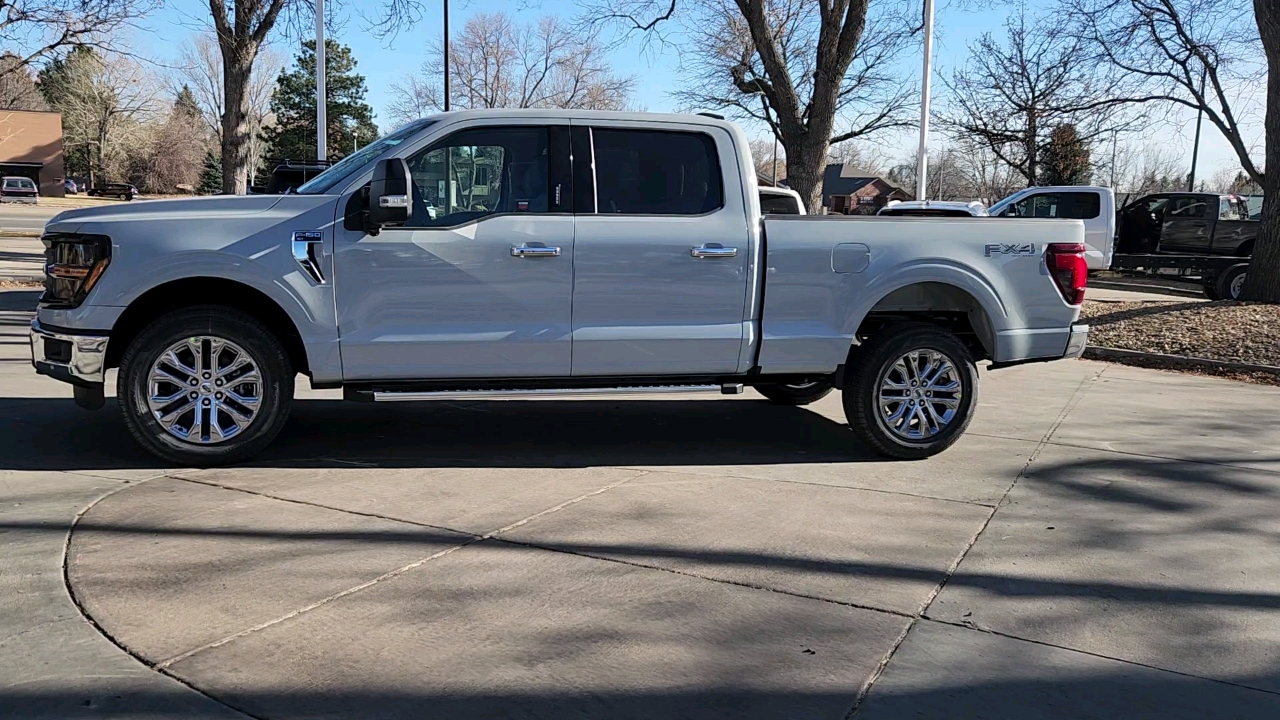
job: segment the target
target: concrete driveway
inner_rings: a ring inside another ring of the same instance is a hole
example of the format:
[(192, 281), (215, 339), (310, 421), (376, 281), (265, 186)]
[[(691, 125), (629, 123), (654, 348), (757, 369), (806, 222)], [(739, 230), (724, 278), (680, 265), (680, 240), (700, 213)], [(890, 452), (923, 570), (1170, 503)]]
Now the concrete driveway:
[(984, 373), (980, 412), (964, 441), (938, 458), (919, 463), (883, 462), (852, 442), (834, 396), (806, 409), (774, 407), (758, 399), (481, 402), (386, 407), (339, 403), (330, 393), (301, 392), (290, 425), (270, 452), (246, 466), (213, 470), (161, 468), (132, 445), (113, 408), (83, 415), (60, 384), (32, 377), (21, 338), (25, 293), (0, 295), (0, 541), (0, 717), (526, 718), (1266, 718), (1280, 716), (1280, 432), (1273, 421), (1278, 389), (1075, 360)]

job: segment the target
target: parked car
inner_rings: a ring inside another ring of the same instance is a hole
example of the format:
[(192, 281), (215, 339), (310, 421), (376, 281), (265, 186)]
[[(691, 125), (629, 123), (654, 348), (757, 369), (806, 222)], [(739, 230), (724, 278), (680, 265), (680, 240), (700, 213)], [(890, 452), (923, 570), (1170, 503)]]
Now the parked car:
[(1081, 223), (1034, 220), (871, 218), (855, 222), (817, 216), (759, 215), (747, 135), (732, 123), (702, 116), (567, 110), (474, 110), (443, 114), (410, 124), (348, 156), (289, 195), (211, 196), (130, 207), (68, 209), (46, 225), (48, 279), (30, 335), (35, 370), (73, 384), (78, 406), (102, 408), (105, 371), (118, 366), (117, 402), (131, 435), (152, 454), (183, 466), (226, 463), (251, 457), (270, 444), (287, 419), (298, 372), (318, 388), (341, 388), (348, 400), (374, 402), (457, 400), (566, 394), (738, 393), (752, 385), (773, 402), (803, 406), (838, 388), (854, 436), (891, 458), (922, 458), (941, 452), (961, 436), (977, 408), (977, 360), (990, 359), (994, 368), (1081, 355), (1089, 328), (1077, 323), (1087, 276)]
[(945, 217), (984, 217), (988, 216), (987, 208), (980, 202), (976, 201), (969, 202), (953, 201), (892, 201), (878, 211), (878, 216)]
[(64, 193), (70, 195), (74, 195), (79, 193), (81, 189), (79, 185), (73, 180), (69, 178), (63, 179), (63, 185)]
[(32, 179), (20, 176), (5, 176), (0, 181), (0, 202), (11, 202), (35, 204), (38, 202), (39, 194), (37, 185)]
[(806, 211), (803, 203), (798, 193), (792, 189), (781, 187), (760, 186), (758, 189), (760, 206), (762, 215), (778, 214), (785, 215), (805, 215)]
[(105, 183), (89, 189), (86, 193), (90, 196), (105, 197), (114, 197), (121, 200), (130, 201), (140, 194), (135, 186), (125, 183)]
[(1090, 270), (1104, 270), (1110, 266), (1116, 229), (1114, 193), (1111, 188), (1099, 186), (1046, 186), (1028, 188), (1013, 194), (992, 205), (988, 212), (992, 217), (1015, 218), (1073, 219), (1084, 221), (1085, 229), (1086, 260)]

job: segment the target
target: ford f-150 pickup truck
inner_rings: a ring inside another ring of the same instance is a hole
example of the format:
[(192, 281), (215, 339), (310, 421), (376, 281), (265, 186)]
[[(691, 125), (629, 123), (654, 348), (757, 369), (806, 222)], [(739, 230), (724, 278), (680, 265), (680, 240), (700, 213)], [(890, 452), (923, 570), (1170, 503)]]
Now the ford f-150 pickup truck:
[(124, 422), (143, 448), (171, 462), (205, 466), (245, 459), (266, 448), (287, 420), (298, 373), (318, 388), (342, 388), (347, 399), (380, 402), (572, 394), (683, 392), (737, 393), (749, 385), (776, 403), (809, 404), (838, 387), (854, 435), (889, 457), (920, 458), (940, 452), (959, 438), (975, 412), (979, 359), (999, 366), (1080, 355), (1088, 327), (1076, 323), (1085, 288), (1084, 229), (1079, 221), (883, 218), (858, 221), (800, 215), (763, 217), (746, 136), (731, 123), (705, 116), (534, 110), (448, 112), (411, 123), (350, 155), (288, 195), (164, 200), (62, 212), (46, 226), (47, 282), (30, 335), (35, 369), (73, 385), (77, 404), (92, 410), (104, 405), (105, 372), (118, 367), (116, 394)]

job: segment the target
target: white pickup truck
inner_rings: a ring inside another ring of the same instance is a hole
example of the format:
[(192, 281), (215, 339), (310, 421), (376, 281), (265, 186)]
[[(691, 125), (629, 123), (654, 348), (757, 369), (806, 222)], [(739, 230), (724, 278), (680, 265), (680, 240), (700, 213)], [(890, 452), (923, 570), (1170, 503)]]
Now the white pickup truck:
[(977, 360), (991, 360), (993, 367), (1078, 356), (1088, 330), (1077, 322), (1086, 280), (1083, 225), (1077, 221), (870, 219), (861, 222), (801, 215), (763, 217), (747, 137), (731, 123), (701, 116), (537, 110), (445, 112), (410, 124), (360, 149), (289, 195), (153, 201), (63, 212), (46, 226), (47, 282), (30, 335), (34, 367), (75, 386), (76, 403), (91, 410), (103, 406), (106, 371), (118, 366), (117, 398), (125, 423), (142, 447), (171, 462), (201, 466), (243, 460), (265, 449), (288, 418), (298, 373), (318, 388), (341, 388), (352, 401), (419, 401), (563, 394), (694, 392), (737, 393), (749, 385), (776, 403), (806, 404), (839, 388), (852, 434), (887, 456), (918, 459), (940, 452), (960, 437), (976, 409)]

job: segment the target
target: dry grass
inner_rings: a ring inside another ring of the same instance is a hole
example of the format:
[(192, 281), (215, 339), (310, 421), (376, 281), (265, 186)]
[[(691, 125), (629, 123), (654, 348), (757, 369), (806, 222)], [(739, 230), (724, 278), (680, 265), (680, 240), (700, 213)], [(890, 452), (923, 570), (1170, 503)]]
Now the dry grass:
[[(1228, 301), (1208, 302), (1105, 302), (1090, 301), (1085, 304), (1081, 317), (1090, 323), (1090, 345), (1214, 360), (1280, 367), (1280, 305)], [(1274, 375), (1213, 369), (1206, 367), (1190, 371), (1241, 380), (1280, 384), (1280, 378)], [(1125, 363), (1148, 367), (1168, 367), (1157, 360), (1132, 360)]]

